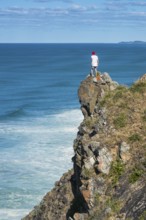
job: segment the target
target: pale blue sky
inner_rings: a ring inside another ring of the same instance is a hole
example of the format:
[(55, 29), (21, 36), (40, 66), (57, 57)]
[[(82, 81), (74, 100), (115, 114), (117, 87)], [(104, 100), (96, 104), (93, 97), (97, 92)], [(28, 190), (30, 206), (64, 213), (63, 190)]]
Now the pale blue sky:
[(59, 43), (70, 42), (92, 42), (90, 43), (99, 42), (111, 42), (128, 41), (139, 40), (146, 41), (146, 0), (77, 0), (7, 0), (0, 0), (0, 42), (34, 42), (50, 43), (55, 42)]

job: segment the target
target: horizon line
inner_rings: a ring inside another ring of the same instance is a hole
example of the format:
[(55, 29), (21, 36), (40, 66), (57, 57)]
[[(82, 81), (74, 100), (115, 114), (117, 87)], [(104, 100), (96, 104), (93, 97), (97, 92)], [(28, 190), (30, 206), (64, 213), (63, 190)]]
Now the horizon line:
[(146, 43), (146, 41), (136, 40), (132, 41), (127, 41), (111, 42), (0, 42), (0, 44), (112, 44), (127, 43)]

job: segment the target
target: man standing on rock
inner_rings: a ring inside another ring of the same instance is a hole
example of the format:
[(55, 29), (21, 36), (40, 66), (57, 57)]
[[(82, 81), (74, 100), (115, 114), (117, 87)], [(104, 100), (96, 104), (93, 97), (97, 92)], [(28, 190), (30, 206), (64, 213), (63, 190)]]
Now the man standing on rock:
[(91, 76), (95, 76), (96, 78), (97, 69), (99, 61), (98, 57), (94, 51), (93, 50), (91, 57), (91, 70), (90, 74)]

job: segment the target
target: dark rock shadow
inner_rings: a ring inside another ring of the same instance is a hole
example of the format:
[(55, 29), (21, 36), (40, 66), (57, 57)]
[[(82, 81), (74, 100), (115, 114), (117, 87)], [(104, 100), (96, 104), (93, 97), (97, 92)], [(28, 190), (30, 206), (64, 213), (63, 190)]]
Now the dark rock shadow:
[[(71, 205), (69, 210), (68, 211), (66, 215), (66, 220), (70, 220), (69, 219), (70, 216), (73, 220), (74, 219), (73, 217), (75, 213), (81, 213), (79, 214), (88, 213), (89, 208), (88, 205), (80, 191), (79, 188), (81, 186), (81, 182), (77, 181), (77, 179), (75, 175), (76, 174), (73, 174), (70, 181), (71, 181), (72, 190), (74, 197), (74, 198)], [(80, 173), (79, 168), (76, 172), (77, 174), (77, 171), (79, 176)]]

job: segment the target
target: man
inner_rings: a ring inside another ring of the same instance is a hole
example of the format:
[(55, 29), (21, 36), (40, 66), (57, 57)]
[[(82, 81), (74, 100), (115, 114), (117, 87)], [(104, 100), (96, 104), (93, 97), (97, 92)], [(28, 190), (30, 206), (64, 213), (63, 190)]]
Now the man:
[(99, 62), (98, 57), (94, 51), (93, 50), (91, 57), (91, 71), (90, 75), (92, 76), (96, 76), (98, 64)]

